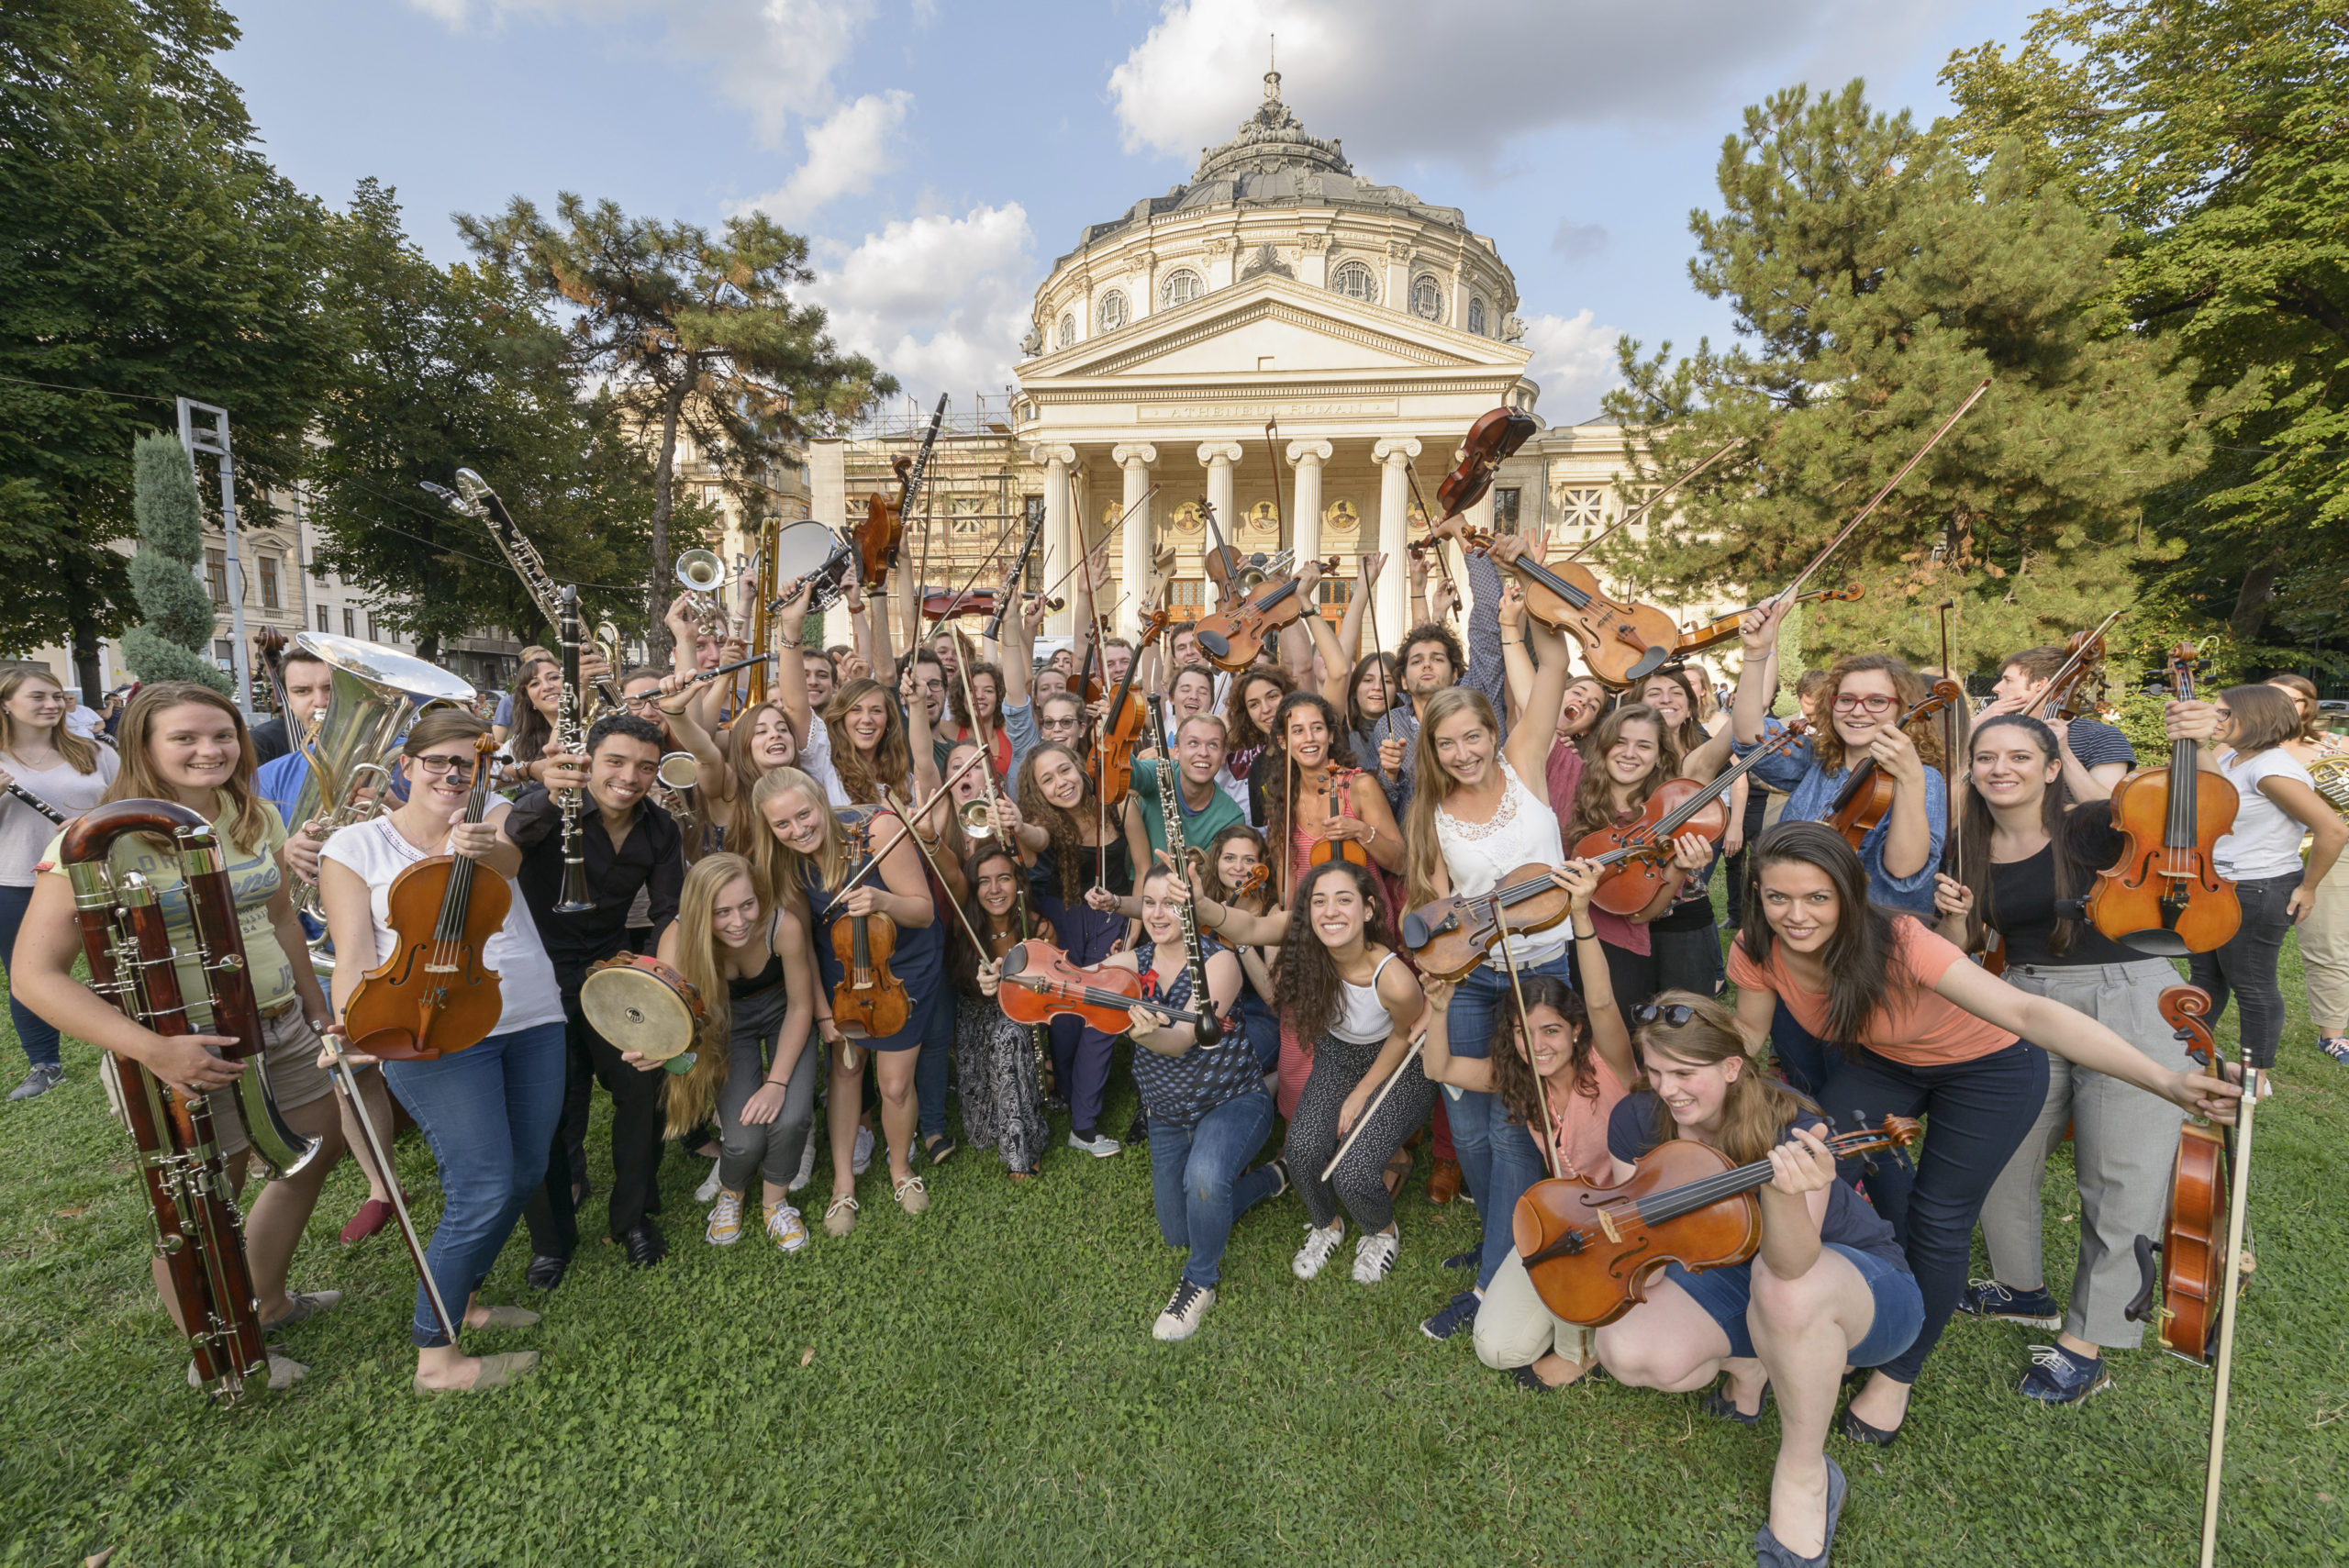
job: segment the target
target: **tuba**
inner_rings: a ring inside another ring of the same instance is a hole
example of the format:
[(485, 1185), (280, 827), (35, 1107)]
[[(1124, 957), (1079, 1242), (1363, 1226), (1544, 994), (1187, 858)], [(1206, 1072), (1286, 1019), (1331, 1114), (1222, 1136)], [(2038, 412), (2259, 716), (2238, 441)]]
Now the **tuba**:
[[(293, 1131), (278, 1110), (262, 1062), (265, 1028), (249, 982), (237, 912), (217, 831), (194, 812), (174, 803), (138, 798), (104, 805), (81, 817), (64, 834), (60, 859), (71, 884), (93, 992), (159, 1035), (191, 1034), (190, 1003), (209, 1000), (213, 1032), (239, 1040), (224, 1055), (249, 1064), (228, 1102), (242, 1119), (252, 1147), (280, 1176), (300, 1172), (317, 1151), (317, 1141)], [(223, 1401), (236, 1398), (246, 1377), (267, 1374), (267, 1358), (237, 1208), (207, 1095), (183, 1095), (134, 1060), (114, 1059), (125, 1116), (137, 1145), (151, 1209), (156, 1248), (184, 1319), (200, 1383)], [(143, 873), (116, 871), (109, 857), (117, 838), (135, 833), (167, 840), (182, 877), (208, 999), (183, 995), (159, 889)]]
[[(475, 694), (470, 684), (429, 662), (357, 639), (305, 631), (295, 641), (326, 663), (330, 671), (330, 698), (300, 749), (310, 764), (295, 800), (290, 829), (318, 821), (326, 833), (369, 819), (384, 808), (392, 783), (390, 762), (413, 718), (428, 706), (443, 702), (471, 703)], [(324, 918), (316, 886), (304, 884), (294, 889), (295, 906), (316, 920)]]

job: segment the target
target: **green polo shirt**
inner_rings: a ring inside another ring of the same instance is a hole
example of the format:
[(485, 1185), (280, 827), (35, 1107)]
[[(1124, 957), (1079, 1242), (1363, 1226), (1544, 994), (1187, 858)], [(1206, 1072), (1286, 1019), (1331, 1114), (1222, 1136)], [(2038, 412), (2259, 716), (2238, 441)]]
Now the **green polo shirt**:
[[(1187, 847), (1204, 851), (1210, 840), (1226, 827), (1245, 822), (1243, 811), (1222, 789), (1214, 788), (1208, 805), (1195, 812), (1183, 804), (1181, 830)], [(1159, 793), (1160, 762), (1142, 759), (1132, 763), (1132, 788), (1141, 808), (1144, 826), (1153, 852), (1166, 849), (1164, 814)]]

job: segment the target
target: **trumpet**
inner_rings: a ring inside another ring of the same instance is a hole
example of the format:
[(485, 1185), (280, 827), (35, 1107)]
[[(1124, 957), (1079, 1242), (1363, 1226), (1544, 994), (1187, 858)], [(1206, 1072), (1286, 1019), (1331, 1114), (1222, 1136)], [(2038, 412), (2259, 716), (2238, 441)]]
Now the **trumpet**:
[(965, 836), (974, 842), (984, 842), (993, 838), (996, 830), (991, 801), (981, 796), (963, 804), (958, 813)]
[(695, 548), (679, 554), (674, 568), (676, 580), (687, 590), (700, 631), (713, 639), (723, 639), (731, 632), (731, 620), (718, 595), (728, 578), (723, 561), (710, 550)]
[(694, 808), (695, 792), (698, 778), (698, 767), (692, 752), (680, 751), (663, 754), (657, 763), (653, 794), (657, 803), (674, 819), (681, 833), (689, 834), (696, 822)]
[(1260, 552), (1249, 558), (1237, 574), (1235, 581), (1238, 590), (1244, 595), (1272, 579), (1291, 573), (1297, 559), (1295, 550), (1284, 550), (1268, 556)]

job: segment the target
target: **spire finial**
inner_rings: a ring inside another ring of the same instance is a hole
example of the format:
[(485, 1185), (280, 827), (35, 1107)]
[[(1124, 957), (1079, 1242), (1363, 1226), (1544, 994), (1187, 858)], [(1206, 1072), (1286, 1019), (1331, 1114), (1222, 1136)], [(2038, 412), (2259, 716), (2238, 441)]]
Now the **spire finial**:
[(1279, 91), (1281, 77), (1276, 65), (1276, 35), (1268, 35), (1268, 69), (1264, 76), (1264, 97), (1267, 105), (1275, 105), (1280, 102)]

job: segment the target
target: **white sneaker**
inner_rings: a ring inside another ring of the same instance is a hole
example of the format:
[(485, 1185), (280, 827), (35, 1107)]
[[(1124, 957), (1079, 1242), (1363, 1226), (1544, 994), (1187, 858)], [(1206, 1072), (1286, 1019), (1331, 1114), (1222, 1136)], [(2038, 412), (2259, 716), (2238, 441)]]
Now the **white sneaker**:
[(1072, 1131), (1067, 1140), (1069, 1147), (1085, 1151), (1098, 1159), (1106, 1159), (1121, 1153), (1122, 1144), (1100, 1133), (1097, 1130), (1096, 1134), (1088, 1140)]
[(806, 1188), (812, 1180), (816, 1158), (812, 1130), (803, 1147), (803, 1155), (796, 1174), (787, 1186), (787, 1191), (796, 1192)]
[(705, 1204), (712, 1202), (721, 1190), (718, 1173), (720, 1162), (713, 1158), (708, 1175), (696, 1189), (694, 1195), (696, 1202)]
[(1358, 1238), (1353, 1272), (1353, 1280), (1358, 1284), (1372, 1284), (1381, 1283), (1389, 1272), (1399, 1247), (1399, 1235), (1395, 1233), (1366, 1233)]
[(790, 1253), (802, 1250), (809, 1243), (809, 1233), (798, 1210), (788, 1204), (777, 1204), (767, 1208), (765, 1229), (768, 1235), (784, 1252)]
[(860, 1125), (857, 1131), (852, 1156), (852, 1173), (860, 1176), (866, 1172), (872, 1161), (875, 1141), (871, 1129)]
[(1344, 1222), (1340, 1218), (1324, 1230), (1308, 1227), (1307, 1240), (1292, 1259), (1292, 1271), (1300, 1280), (1310, 1280), (1316, 1277), (1342, 1241)]
[(1160, 1341), (1176, 1341), (1187, 1339), (1196, 1331), (1208, 1308), (1214, 1304), (1216, 1294), (1214, 1288), (1198, 1286), (1184, 1278), (1178, 1284), (1167, 1306), (1155, 1320), (1152, 1336)]
[(715, 1207), (710, 1210), (706, 1229), (706, 1240), (715, 1246), (729, 1246), (740, 1240), (741, 1235), (744, 1200), (740, 1195), (721, 1189), (718, 1195)]

